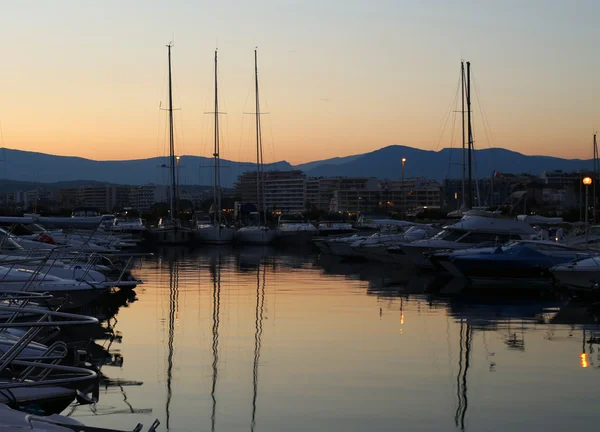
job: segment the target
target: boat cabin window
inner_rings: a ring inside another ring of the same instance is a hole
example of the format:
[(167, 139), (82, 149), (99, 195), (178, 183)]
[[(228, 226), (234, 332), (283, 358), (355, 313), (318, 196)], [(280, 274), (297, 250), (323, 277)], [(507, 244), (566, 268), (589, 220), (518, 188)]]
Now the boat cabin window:
[(93, 208), (75, 208), (72, 213), (72, 217), (95, 217), (100, 215), (100, 214), (97, 209)]

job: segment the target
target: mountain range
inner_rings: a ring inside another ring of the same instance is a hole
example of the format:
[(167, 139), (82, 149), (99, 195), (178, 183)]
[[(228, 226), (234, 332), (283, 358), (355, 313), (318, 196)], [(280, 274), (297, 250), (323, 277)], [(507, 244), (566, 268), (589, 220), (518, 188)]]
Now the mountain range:
[[(81, 181), (136, 185), (152, 183), (165, 185), (168, 180), (168, 159), (163, 157), (133, 160), (111, 161), (98, 161), (77, 157), (54, 155), (3, 148), (0, 157), (4, 162), (4, 172), (0, 171), (0, 177), (10, 180), (25, 182), (48, 183)], [(446, 178), (460, 178), (461, 172), (462, 150), (448, 148), (437, 151), (424, 150), (400, 145), (392, 145), (367, 153), (321, 160), (294, 166), (285, 160), (265, 165), (265, 171), (299, 169), (309, 176), (368, 176), (392, 179), (402, 177), (401, 159), (406, 157), (405, 178), (419, 176), (439, 180)], [(567, 159), (545, 156), (531, 156), (500, 148), (476, 150), (473, 156), (474, 164), (473, 173), (480, 178), (491, 176), (493, 172), (539, 174), (544, 171), (555, 170), (573, 171), (582, 170), (592, 170), (593, 160)], [(212, 159), (198, 156), (182, 156), (180, 162), (180, 184), (211, 185), (213, 176)], [(256, 169), (253, 163), (222, 160), (221, 179), (223, 187), (231, 187), (242, 172)]]

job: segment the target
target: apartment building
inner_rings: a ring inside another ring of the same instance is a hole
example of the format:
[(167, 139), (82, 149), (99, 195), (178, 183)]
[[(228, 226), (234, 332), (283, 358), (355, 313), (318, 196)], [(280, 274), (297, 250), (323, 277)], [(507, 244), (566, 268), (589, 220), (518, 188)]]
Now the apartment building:
[(369, 212), (377, 210), (400, 211), (407, 211), (419, 208), (440, 208), (442, 201), (442, 187), (437, 181), (420, 178), (410, 178), (403, 180), (387, 180), (377, 181), (374, 186), (372, 182), (366, 187), (362, 188), (340, 189), (335, 191), (331, 210), (345, 212)]
[[(285, 212), (300, 212), (306, 209), (306, 176), (301, 170), (293, 170), (291, 171), (270, 171), (264, 172), (264, 192), (266, 205), (267, 209)], [(239, 176), (235, 186), (236, 195), (240, 196), (243, 202), (252, 203), (257, 203), (257, 173), (254, 171), (248, 171)]]

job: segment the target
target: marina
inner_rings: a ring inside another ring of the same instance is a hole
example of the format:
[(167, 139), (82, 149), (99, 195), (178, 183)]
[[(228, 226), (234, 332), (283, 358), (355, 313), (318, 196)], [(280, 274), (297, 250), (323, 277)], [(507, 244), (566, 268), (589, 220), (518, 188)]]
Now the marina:
[(235, 4), (184, 2), (63, 2), (4, 4), (5, 56), (0, 103), (0, 432), (276, 432), (361, 432), (365, 431), (512, 432), (591, 430), (600, 422), (600, 209), (597, 86), (595, 46), (600, 3), (590, 2), (414, 2), (239, 2)]
[(138, 274), (146, 281), (133, 302), (121, 307), (114, 318), (114, 330), (121, 338), (109, 351), (120, 355), (123, 361), (104, 369), (115, 382), (144, 382), (140, 385), (103, 388), (98, 405), (74, 408), (73, 417), (89, 424), (112, 426), (142, 422), (156, 417), (171, 430), (278, 430), (333, 430), (396, 429), (400, 422), (406, 429), (453, 430), (561, 430), (596, 422), (594, 379), (600, 364), (597, 347), (597, 309), (591, 304), (541, 292), (517, 295), (446, 295), (428, 292), (432, 277), (366, 263), (349, 263), (313, 254), (296, 254), (260, 246), (190, 250), (166, 249), (144, 260)]
[[(109, 229), (44, 231), (51, 240), (38, 238), (20, 245), (16, 220), (3, 232), (2, 244), (13, 248), (3, 252), (0, 270), (0, 404), (65, 428), (70, 420), (83, 427), (123, 430), (132, 425), (144, 425), (151, 430), (274, 430), (278, 429), (355, 430), (392, 430), (400, 421), (410, 429), (461, 430), (520, 430), (566, 428), (578, 422), (566, 413), (581, 410), (589, 422), (594, 397), (588, 384), (599, 367), (600, 311), (597, 305), (599, 265), (598, 253), (578, 240), (589, 235), (565, 230), (564, 241), (541, 240), (544, 234), (537, 224), (467, 215), (450, 226), (375, 219), (367, 232), (363, 220), (354, 233), (322, 237), (285, 235), (285, 241), (267, 245), (219, 245), (161, 246)], [(370, 249), (397, 250), (429, 241), (418, 260), (408, 254), (383, 258)], [(441, 232), (455, 233), (456, 248), (448, 241), (432, 246)], [(280, 219), (279, 230), (295, 223), (306, 232), (306, 222)], [(27, 422), (14, 411), (3, 421)], [(459, 239), (487, 236), (485, 245)], [(513, 423), (501, 412), (519, 413), (519, 421)], [(550, 405), (553, 414), (540, 416), (535, 413)], [(90, 244), (104, 244), (102, 254), (89, 248)]]

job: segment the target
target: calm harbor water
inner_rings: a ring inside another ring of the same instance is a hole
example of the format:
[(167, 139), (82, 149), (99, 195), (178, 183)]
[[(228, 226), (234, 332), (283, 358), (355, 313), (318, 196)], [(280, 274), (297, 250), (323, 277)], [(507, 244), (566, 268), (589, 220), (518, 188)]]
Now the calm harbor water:
[(307, 252), (289, 253), (262, 247), (223, 249), (213, 247), (197, 251), (165, 249), (141, 263), (135, 274), (146, 282), (137, 288), (135, 296), (113, 295), (108, 305), (94, 312), (104, 314), (103, 327), (95, 330), (95, 354), (109, 353), (102, 367), (104, 378), (98, 405), (71, 408), (67, 413), (91, 426), (130, 428), (139, 421), (147, 426), (156, 418), (161, 420), (160, 430), (185, 431), (339, 431), (390, 430), (548, 431), (595, 427), (599, 420), (600, 355), (594, 339), (600, 332), (592, 306), (548, 295), (531, 294), (524, 298), (498, 298), (491, 295), (433, 295), (422, 292), (432, 283), (432, 277), (414, 275), (379, 265), (326, 260)]

